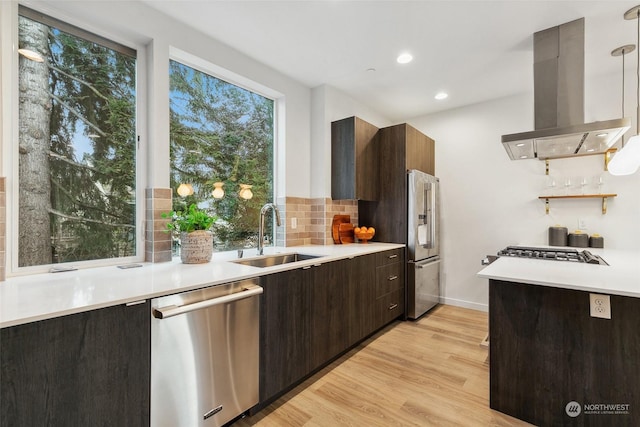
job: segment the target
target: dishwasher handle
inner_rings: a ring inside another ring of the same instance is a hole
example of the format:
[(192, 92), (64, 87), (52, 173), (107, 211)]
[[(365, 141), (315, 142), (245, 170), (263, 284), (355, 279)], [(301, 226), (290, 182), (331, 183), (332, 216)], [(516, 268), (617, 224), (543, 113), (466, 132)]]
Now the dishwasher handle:
[(263, 293), (263, 288), (257, 285), (245, 286), (240, 292), (239, 292), (190, 304), (181, 306), (172, 305), (161, 308), (153, 308), (153, 316), (159, 319), (164, 319), (193, 311), (240, 300), (252, 297)]

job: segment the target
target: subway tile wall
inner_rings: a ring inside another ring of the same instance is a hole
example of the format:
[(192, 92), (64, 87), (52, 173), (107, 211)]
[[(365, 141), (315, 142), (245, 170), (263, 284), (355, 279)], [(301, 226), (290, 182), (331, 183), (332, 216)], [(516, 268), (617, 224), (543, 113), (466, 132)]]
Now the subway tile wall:
[[(309, 233), (311, 222), (311, 199), (294, 197), (285, 197), (283, 198), (278, 198), (276, 203), (280, 211), (281, 219), (281, 226), (276, 229), (276, 246), (298, 246), (312, 243)], [(296, 223), (294, 229), (292, 221), (295, 218)]]
[[(333, 244), (331, 227), (333, 216), (337, 214), (350, 214), (352, 224), (358, 224), (357, 200), (346, 200), (334, 201), (329, 198), (308, 198), (286, 197), (277, 199), (277, 204), (283, 223), (276, 231), (276, 245), (281, 246), (297, 246), (310, 244), (325, 245)], [(296, 223), (296, 228), (293, 228), (293, 218)]]
[(161, 215), (172, 210), (172, 190), (169, 188), (147, 188), (145, 191), (146, 204), (145, 219), (145, 261), (154, 263), (171, 261), (172, 257), (171, 244), (172, 246), (171, 234), (166, 232), (166, 225), (170, 219), (163, 219)]
[[(325, 245), (333, 244), (331, 227), (333, 216), (337, 214), (347, 214), (351, 216), (351, 221), (354, 225), (358, 224), (358, 209), (356, 200), (333, 200), (329, 198), (315, 198), (283, 197), (276, 201), (281, 217), (281, 226), (276, 228), (276, 245), (286, 247), (306, 245), (310, 244)], [(165, 231), (168, 220), (161, 217), (162, 213), (169, 212), (172, 207), (172, 190), (168, 188), (148, 188), (146, 192), (145, 239), (145, 260), (149, 262), (164, 262), (171, 261), (171, 235)], [(294, 228), (292, 218), (296, 223)]]
[(358, 207), (357, 200), (333, 200), (328, 198), (319, 200), (323, 200), (324, 208), (324, 220), (323, 229), (320, 235), (317, 236), (317, 244), (322, 244), (327, 245), (334, 244), (332, 234), (332, 223), (334, 215), (350, 215), (350, 222), (356, 226), (358, 225)]
[(4, 281), (6, 277), (6, 196), (5, 177), (0, 177), (0, 281)]

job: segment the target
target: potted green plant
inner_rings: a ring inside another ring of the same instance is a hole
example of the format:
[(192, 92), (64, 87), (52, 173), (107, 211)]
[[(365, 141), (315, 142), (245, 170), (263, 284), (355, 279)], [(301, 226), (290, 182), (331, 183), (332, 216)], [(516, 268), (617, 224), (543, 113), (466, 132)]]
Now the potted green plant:
[(180, 249), (181, 262), (190, 264), (205, 263), (210, 262), (213, 252), (213, 235), (210, 228), (218, 218), (197, 207), (197, 204), (191, 204), (185, 211), (173, 211), (167, 214), (163, 214), (162, 217), (172, 219), (167, 224), (167, 230), (174, 232), (179, 233), (181, 251)]

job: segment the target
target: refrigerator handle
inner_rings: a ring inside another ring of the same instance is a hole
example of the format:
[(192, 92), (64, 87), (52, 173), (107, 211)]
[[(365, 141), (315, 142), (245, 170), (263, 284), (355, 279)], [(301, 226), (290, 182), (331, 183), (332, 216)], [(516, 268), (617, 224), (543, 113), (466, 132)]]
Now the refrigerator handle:
[(435, 201), (433, 183), (426, 183), (425, 196), (424, 200), (425, 206), (425, 223), (427, 226), (427, 237), (426, 242), (424, 246), (426, 248), (434, 248), (435, 225), (435, 221), (434, 214), (435, 216), (434, 203)]
[(441, 262), (441, 260), (439, 256), (431, 258), (430, 258), (426, 260), (415, 262), (413, 262), (415, 268), (420, 269), (424, 268), (427, 266), (433, 265)]

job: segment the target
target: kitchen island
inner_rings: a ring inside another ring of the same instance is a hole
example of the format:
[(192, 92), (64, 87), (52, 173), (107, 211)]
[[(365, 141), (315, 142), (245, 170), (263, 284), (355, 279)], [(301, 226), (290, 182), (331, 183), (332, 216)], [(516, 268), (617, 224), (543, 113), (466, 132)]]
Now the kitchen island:
[[(490, 407), (536, 425), (634, 426), (640, 418), (640, 393), (637, 384), (640, 374), (640, 252), (590, 249), (593, 253), (602, 256), (610, 265), (599, 265), (549, 260), (501, 257), (478, 273), (479, 277), (489, 279), (490, 383)], [(591, 317), (590, 294), (609, 297), (611, 319)]]

